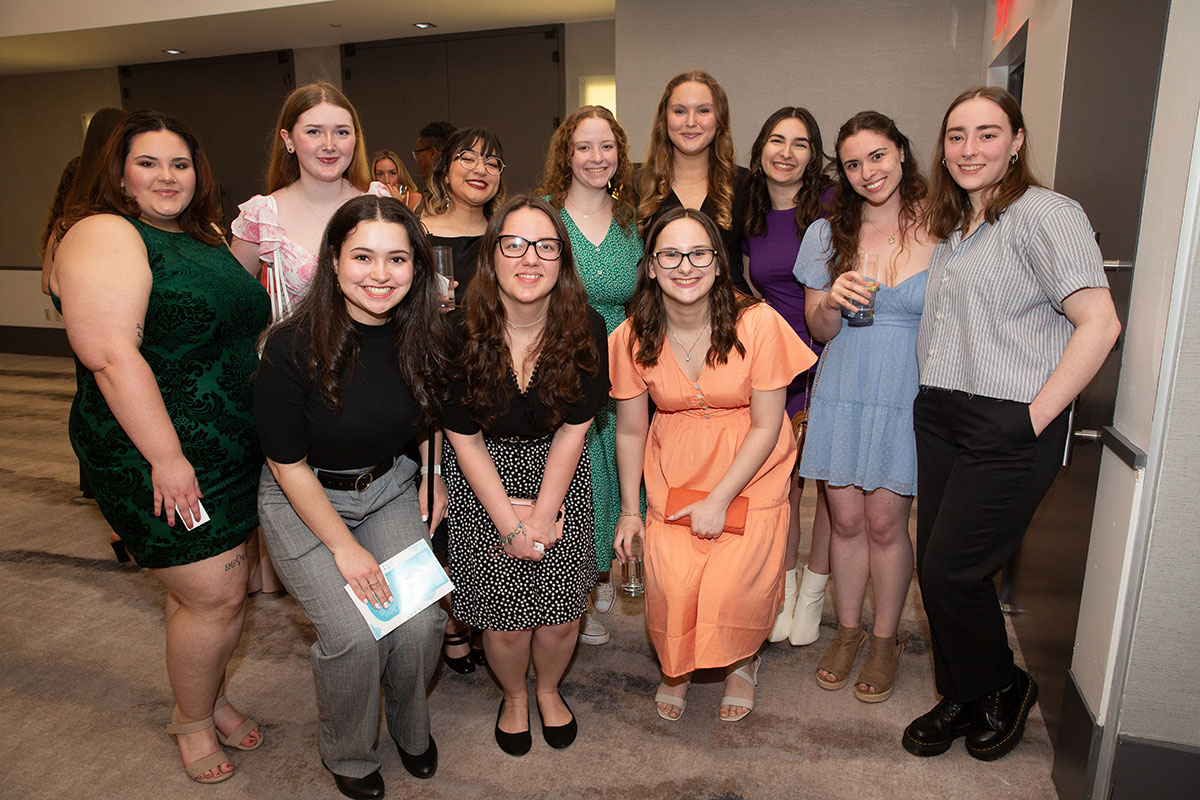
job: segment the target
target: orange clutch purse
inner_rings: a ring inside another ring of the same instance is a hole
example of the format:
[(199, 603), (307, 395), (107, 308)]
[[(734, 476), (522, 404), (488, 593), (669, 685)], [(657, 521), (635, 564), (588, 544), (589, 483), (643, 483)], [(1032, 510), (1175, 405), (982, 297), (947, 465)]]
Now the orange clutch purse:
[[(744, 534), (745, 525), (749, 499), (743, 495), (737, 495), (727, 508), (724, 532), (737, 535)], [(669, 517), (679, 510), (689, 505), (702, 500), (708, 496), (709, 492), (680, 488), (669, 488), (664, 516)], [(690, 528), (690, 516), (686, 516), (673, 520), (667, 520), (668, 524), (678, 525)]]

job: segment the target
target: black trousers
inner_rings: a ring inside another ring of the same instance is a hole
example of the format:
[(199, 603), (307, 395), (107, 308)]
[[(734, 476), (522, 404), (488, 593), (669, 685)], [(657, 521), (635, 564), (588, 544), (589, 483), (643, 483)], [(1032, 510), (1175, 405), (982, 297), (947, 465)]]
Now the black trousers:
[(963, 392), (922, 387), (914, 403), (918, 474), (917, 570), (930, 630), (937, 692), (960, 702), (970, 702), (1012, 683), (1016, 674), (993, 578), (1017, 549), (1035, 511), (1051, 485), (1060, 466), (1067, 425), (1066, 411), (1035, 437), (1026, 403), (968, 395)]

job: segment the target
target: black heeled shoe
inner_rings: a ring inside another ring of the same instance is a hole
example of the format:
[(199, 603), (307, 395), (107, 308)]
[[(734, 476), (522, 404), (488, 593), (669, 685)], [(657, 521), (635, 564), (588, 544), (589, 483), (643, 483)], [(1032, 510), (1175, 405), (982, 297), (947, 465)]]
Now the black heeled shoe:
[(444, 633), (443, 643), (442, 658), (448, 667), (459, 674), (468, 674), (474, 672), (476, 668), (472, 653), (459, 657), (450, 657), (445, 650), (446, 646), (469, 645), (470, 640), (469, 630), (458, 633)]
[(485, 650), (481, 647), (476, 647), (472, 643), (471, 652), (471, 657), (474, 664), (478, 667), (488, 667), (488, 662), (486, 657)]
[(424, 753), (417, 755), (410, 755), (397, 743), (397, 749), (403, 765), (410, 774), (419, 779), (428, 779), (433, 777), (437, 770), (438, 754), (436, 743), (430, 734), (428, 747)]
[(563, 749), (570, 746), (576, 740), (578, 729), (577, 721), (569, 706), (559, 692), (559, 696), (571, 716), (571, 720), (567, 723), (557, 726), (546, 726), (541, 714), (540, 705), (538, 706), (539, 718), (542, 722), (542, 734), (547, 744), (556, 749)]
[(504, 708), (504, 702), (503, 697), (498, 711), (495, 729), (495, 736), (497, 743), (503, 751), (512, 756), (522, 756), (530, 751), (532, 744), (532, 738), (529, 730), (513, 733), (502, 731), (498, 725)]
[(385, 796), (385, 786), (379, 769), (362, 778), (357, 778), (336, 774), (322, 761), (322, 766), (333, 775), (337, 789), (341, 794), (354, 800), (377, 800)]

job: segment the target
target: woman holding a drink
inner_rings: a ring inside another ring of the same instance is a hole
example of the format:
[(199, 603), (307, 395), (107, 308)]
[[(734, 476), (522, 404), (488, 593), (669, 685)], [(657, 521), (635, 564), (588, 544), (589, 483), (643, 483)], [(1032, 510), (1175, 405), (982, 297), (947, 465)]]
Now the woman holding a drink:
[(830, 220), (817, 219), (807, 230), (796, 262), (795, 277), (806, 286), (806, 322), (814, 338), (828, 342), (818, 369), (800, 475), (825, 482), (832, 526), (831, 565), (836, 591), (839, 628), (817, 666), (817, 681), (824, 689), (844, 688), (867, 636), (862, 627), (862, 607), (868, 579), (874, 584), (874, 624), (867, 659), (855, 683), (855, 695), (864, 702), (881, 702), (890, 696), (904, 642), (896, 629), (913, 570), (913, 554), (907, 523), (916, 486), (916, 461), (911, 408), (918, 389), (915, 340), (923, 303), (926, 270), (935, 244), (927, 234), (922, 217), (926, 187), (908, 141), (887, 116), (869, 111), (855, 115), (840, 128), (835, 145), (839, 190)]

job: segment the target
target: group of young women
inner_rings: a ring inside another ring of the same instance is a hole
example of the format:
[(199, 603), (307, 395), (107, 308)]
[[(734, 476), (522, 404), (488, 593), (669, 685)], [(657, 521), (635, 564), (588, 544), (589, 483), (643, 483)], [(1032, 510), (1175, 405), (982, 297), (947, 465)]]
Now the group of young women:
[[(504, 199), (502, 145), (486, 128), (465, 128), (447, 138), (420, 193), (387, 150), (375, 158), (372, 184), (358, 118), (348, 100), (328, 83), (299, 87), (284, 101), (268, 170), (268, 193), (242, 204), (227, 247), (216, 224), (212, 176), (198, 142), (178, 120), (145, 111), (131, 115), (110, 138), (83, 195), (59, 223), (48, 279), (85, 372), (71, 415), (71, 435), (108, 522), (168, 588), (167, 667), (177, 705), (168, 728), (193, 779), (218, 783), (234, 771), (219, 745), (251, 751), (264, 741), (255, 723), (224, 700), (225, 668), (242, 629), (250, 536), (260, 526), (278, 576), (313, 623), (320, 758), (347, 797), (383, 796), (376, 743), (381, 682), (388, 730), (409, 773), (430, 778), (438, 765), (425, 694), (443, 639), (462, 648), (442, 656), (459, 671), (487, 664), (503, 689), (493, 736), (509, 755), (531, 749), (529, 665), (543, 739), (557, 749), (573, 743), (579, 726), (560, 689), (594, 585), (594, 613), (612, 608), (609, 566), (645, 546), (647, 628), (663, 672), (655, 697), (659, 717), (679, 720), (695, 669), (726, 671), (718, 719), (736, 723), (753, 709), (763, 640), (816, 641), (827, 575), (836, 583), (838, 628), (816, 671), (825, 689), (847, 686), (864, 642), (863, 595), (873, 585), (873, 627), (854, 693), (867, 703), (890, 696), (905, 640), (898, 623), (914, 566), (907, 516), (918, 493), (917, 572), (930, 622), (939, 704), (905, 729), (903, 746), (919, 756), (944, 752), (961, 735), (976, 758), (998, 758), (1017, 744), (1037, 685), (1014, 664), (990, 580), (1018, 543), (1052, 477), (1068, 404), (1096, 371), (1118, 330), (1094, 238), (1080, 206), (1039, 186), (1028, 169), (1026, 133), (1018, 104), (1002, 89), (974, 88), (953, 101), (943, 124), (929, 181), (893, 120), (874, 111), (856, 114), (839, 129), (829, 170), (817, 123), (805, 108), (783, 107), (763, 123), (746, 170), (735, 164), (726, 94), (707, 72), (679, 74), (663, 92), (644, 164), (634, 171), (625, 134), (609, 110), (589, 105), (571, 113), (551, 139), (541, 193)], [(448, 616), (435, 603), (376, 641), (350, 596), (381, 609), (396, 600), (379, 563), (431, 536), (455, 583)], [(797, 570), (802, 477), (818, 481), (810, 563)], [(456, 310), (447, 314), (431, 247), (450, 247), (456, 264)], [(582, 632), (602, 642), (609, 633), (593, 618)], [(467, 626), (482, 630), (482, 651), (472, 651)]]

